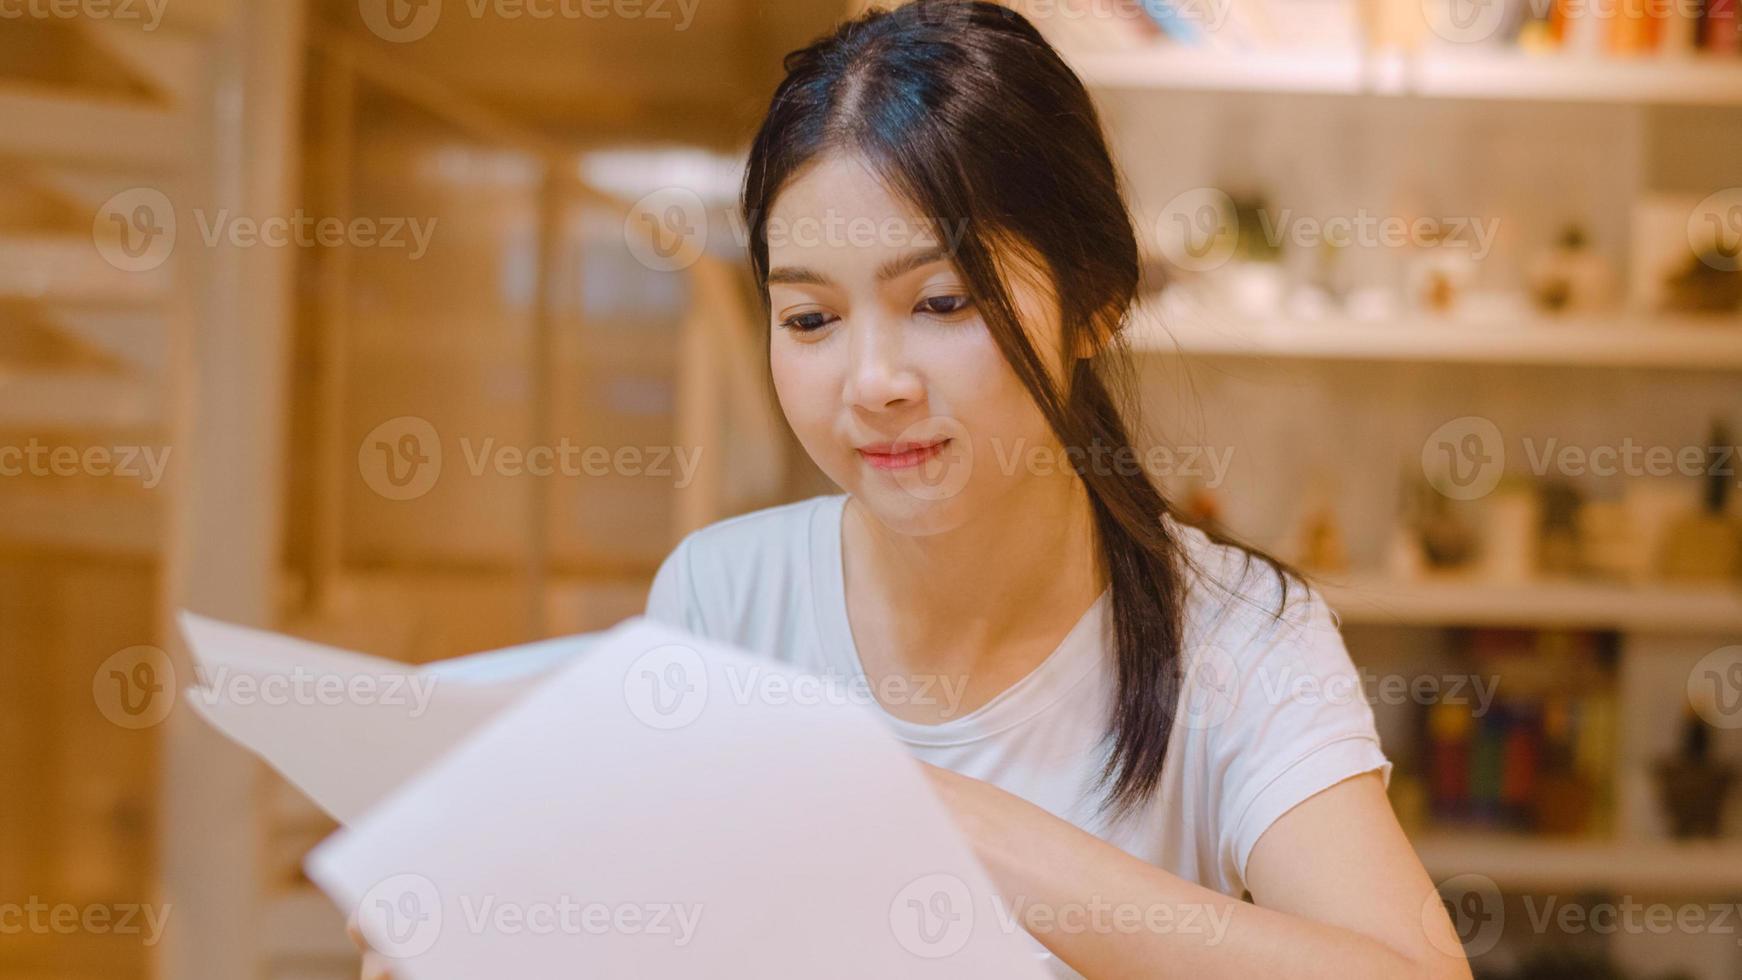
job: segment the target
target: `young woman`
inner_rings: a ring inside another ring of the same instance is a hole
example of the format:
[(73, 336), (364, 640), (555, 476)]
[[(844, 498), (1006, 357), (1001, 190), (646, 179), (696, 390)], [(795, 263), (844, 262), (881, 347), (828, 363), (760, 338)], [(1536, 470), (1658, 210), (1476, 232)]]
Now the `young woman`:
[(1336, 625), (1322, 600), (1280, 564), (1179, 522), (1144, 469), (1113, 395), (1124, 318), (1138, 287), (1139, 251), (1097, 116), (1081, 83), (1025, 19), (990, 2), (919, 0), (888, 12), (870, 12), (794, 54), (751, 150), (743, 199), (754, 271), (770, 318), (769, 363), (780, 406), (806, 452), (844, 492), (740, 516), (690, 534), (661, 565), (646, 605), (649, 617), (859, 685), (926, 769), (1006, 900), (1020, 895), (1024, 925), (1051, 953), (1060, 976), (1235, 978), (1468, 978), (1470, 973), (1439, 897), (1393, 817), (1384, 791), (1391, 770)]
[[(1446, 914), (1386, 801), (1390, 768), (1336, 625), (1321, 599), (1280, 564), (1179, 522), (1141, 464), (1113, 395), (1124, 318), (1138, 288), (1139, 250), (1095, 110), (1081, 83), (1026, 19), (994, 3), (920, 0), (854, 20), (785, 60), (786, 73), (751, 148), (743, 200), (752, 266), (770, 317), (769, 360), (778, 402), (804, 450), (844, 492), (732, 518), (687, 536), (660, 568), (646, 608), (650, 617), (863, 686), (933, 779), (1004, 896), (1023, 896), (1031, 932), (1070, 970), (1087, 977), (1460, 978), (1471, 975)], [(1087, 912), (1095, 904), (1178, 911), (1163, 928), (1094, 928)], [(1083, 928), (1063, 929), (1060, 909), (1080, 910)]]

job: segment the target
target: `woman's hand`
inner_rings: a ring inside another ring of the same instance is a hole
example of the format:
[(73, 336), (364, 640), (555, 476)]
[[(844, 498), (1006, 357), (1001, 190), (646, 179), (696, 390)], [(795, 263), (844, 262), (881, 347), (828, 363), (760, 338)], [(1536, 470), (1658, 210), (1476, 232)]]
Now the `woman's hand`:
[(985, 786), (984, 782), (961, 775), (950, 770), (922, 762), (921, 767), (931, 784), (934, 791), (946, 806), (959, 828), (972, 842), (978, 835), (979, 825), (983, 818), (980, 811), (984, 805), (980, 798), (980, 793), (974, 784)]
[[(1072, 836), (1082, 833), (1074, 826), (1026, 800), (987, 782), (926, 763), (920, 764), (936, 793), (995, 880), (1010, 866), (1010, 859), (1030, 852), (1040, 839), (1061, 835)], [(1015, 882), (1002, 881), (999, 885), (1010, 886)]]
[[(1392, 817), (1378, 773), (1365, 773), (1320, 792), (1278, 819), (1253, 851), (1247, 867), (1256, 904), (1244, 903), (1148, 864), (1035, 805), (991, 784), (926, 764), (926, 775), (979, 857), (999, 894), (1023, 898), (1022, 924), (1060, 959), (1088, 978), (1154, 975), (1158, 962), (1170, 965), (1165, 975), (1210, 978), (1263, 976), (1467, 980), (1471, 975), (1433, 887)], [(1111, 903), (1160, 926), (1133, 931), (1116, 928), (1063, 928), (1064, 913), (1091, 905)]]
[(362, 980), (393, 980), (388, 960), (370, 947), (361, 932), (353, 915), (347, 925), (348, 934), (363, 955), (363, 962), (360, 976)]

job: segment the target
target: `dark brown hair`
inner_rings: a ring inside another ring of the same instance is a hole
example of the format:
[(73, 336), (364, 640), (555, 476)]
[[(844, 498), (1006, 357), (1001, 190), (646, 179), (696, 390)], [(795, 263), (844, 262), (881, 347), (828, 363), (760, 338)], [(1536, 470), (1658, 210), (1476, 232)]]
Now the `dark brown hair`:
[[(755, 280), (768, 310), (768, 210), (784, 186), (803, 167), (829, 151), (857, 154), (897, 193), (945, 228), (964, 228), (952, 257), (1001, 352), (1037, 403), (1060, 442), (1078, 462), (1134, 451), (1114, 390), (1128, 391), (1132, 372), (1122, 332), (1139, 287), (1141, 258), (1134, 229), (1095, 109), (1082, 83), (1026, 18), (1006, 7), (977, 0), (917, 0), (895, 9), (874, 9), (784, 59), (785, 74), (750, 150), (742, 201)], [(1110, 584), (1116, 646), (1117, 690), (1102, 773), (1105, 807), (1123, 815), (1151, 795), (1163, 770), (1182, 687), (1187, 553), (1165, 520), (1170, 504), (1141, 467), (1109, 467), (1076, 463), (1090, 496), (1102, 567)], [(1095, 350), (1094, 356), (1072, 360), (1062, 392), (1024, 331), (993, 257), (1013, 247), (1042, 261), (1059, 301), (1064, 351)], [(1255, 555), (1270, 564), (1282, 581), (1281, 615), (1292, 569), (1242, 545), (1248, 565)], [(1218, 543), (1238, 544), (1222, 533), (1211, 532)]]

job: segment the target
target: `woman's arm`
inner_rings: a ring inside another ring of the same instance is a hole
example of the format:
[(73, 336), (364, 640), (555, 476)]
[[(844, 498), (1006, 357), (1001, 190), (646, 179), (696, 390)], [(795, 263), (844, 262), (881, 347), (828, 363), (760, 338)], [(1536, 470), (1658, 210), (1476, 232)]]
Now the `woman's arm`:
[(1248, 858), (1247, 877), (1255, 904), (1242, 902), (1163, 871), (993, 785), (928, 765), (933, 783), (966, 832), (1007, 905), (1039, 941), (1089, 980), (1144, 977), (1283, 978), (1466, 980), (1472, 975), (1436, 891), (1394, 818), (1377, 772), (1364, 774), (1336, 784), (1289, 810), (1262, 835)]

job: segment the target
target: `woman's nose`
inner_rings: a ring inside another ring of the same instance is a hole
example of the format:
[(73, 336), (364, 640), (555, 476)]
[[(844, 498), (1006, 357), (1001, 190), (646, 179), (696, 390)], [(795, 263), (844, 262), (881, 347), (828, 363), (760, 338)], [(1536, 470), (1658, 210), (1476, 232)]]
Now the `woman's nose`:
[(878, 318), (869, 318), (849, 325), (849, 362), (843, 395), (848, 406), (874, 411), (920, 400), (923, 395), (923, 386), (919, 375), (905, 359), (903, 326)]

